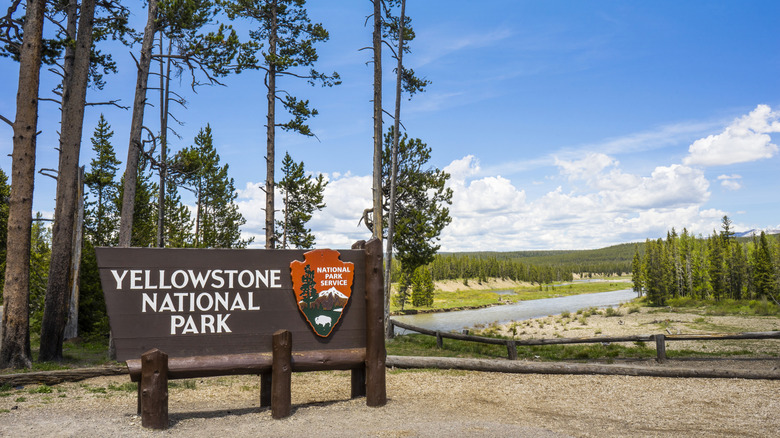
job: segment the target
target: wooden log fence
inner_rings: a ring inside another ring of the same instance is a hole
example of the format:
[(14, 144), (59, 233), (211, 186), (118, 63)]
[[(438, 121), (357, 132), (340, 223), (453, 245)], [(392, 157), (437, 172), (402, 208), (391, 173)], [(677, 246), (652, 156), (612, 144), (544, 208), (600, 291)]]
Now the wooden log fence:
[(507, 349), (507, 357), (511, 360), (517, 360), (517, 346), (559, 345), (572, 344), (595, 343), (640, 342), (655, 342), (657, 353), (657, 360), (660, 364), (666, 361), (666, 341), (682, 341), (741, 340), (780, 339), (780, 331), (761, 332), (701, 334), (684, 334), (670, 335), (658, 334), (652, 335), (648, 334), (619, 336), (608, 336), (588, 338), (521, 339), (507, 339), (493, 338), (432, 330), (404, 323), (391, 319), (389, 323), (394, 331), (396, 327), (426, 335), (435, 336), (438, 348), (443, 348), (443, 338), (497, 345), (505, 345)]

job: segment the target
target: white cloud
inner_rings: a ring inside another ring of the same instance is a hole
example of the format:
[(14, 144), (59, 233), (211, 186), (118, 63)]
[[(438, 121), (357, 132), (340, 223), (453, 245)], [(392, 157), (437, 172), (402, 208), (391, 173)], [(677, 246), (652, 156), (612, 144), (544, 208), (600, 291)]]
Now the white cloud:
[(559, 167), (562, 174), (566, 176), (571, 180), (589, 180), (595, 175), (603, 171), (605, 168), (618, 165), (619, 163), (603, 153), (589, 153), (585, 159), (569, 161), (561, 160), (555, 157), (555, 165)]
[(448, 251), (473, 250), (567, 249), (595, 248), (628, 241), (644, 240), (646, 236), (663, 236), (671, 226), (685, 227), (694, 232), (707, 233), (717, 225), (724, 212), (700, 210), (709, 197), (709, 184), (701, 170), (681, 165), (659, 166), (648, 176), (635, 175), (623, 172), (616, 160), (604, 154), (589, 154), (584, 159), (567, 161), (556, 159), (560, 174), (574, 183), (576, 191), (568, 192), (561, 186), (530, 200), (525, 192), (502, 177), (483, 176), (476, 159), (470, 156), (452, 163), (454, 196), (451, 211), (453, 222), (442, 234), (442, 248)]
[(736, 191), (743, 187), (740, 182), (742, 176), (735, 174), (730, 175), (721, 175), (716, 178), (721, 181), (721, 186), (727, 189)]
[(770, 133), (780, 132), (780, 113), (772, 111), (768, 105), (759, 105), (748, 114), (736, 119), (719, 134), (709, 136), (695, 141), (689, 148), (689, 155), (684, 160), (684, 164), (708, 166), (725, 165), (759, 160), (773, 157), (778, 151), (778, 146), (772, 143)]
[[(372, 206), (371, 188), (372, 180), (370, 176), (354, 176), (348, 173), (342, 174), (324, 175), (328, 183), (324, 191), (325, 209), (314, 213), (309, 225), (315, 235), (316, 247), (349, 248), (355, 241), (370, 238), (370, 233), (363, 224), (358, 225), (364, 209)], [(243, 190), (238, 190), (238, 209), (248, 222), (242, 227), (242, 238), (255, 237), (254, 247), (264, 247), (265, 235), (265, 192), (260, 189), (262, 183), (249, 182)], [(274, 206), (278, 210), (282, 208), (282, 200), (277, 191)]]
[(618, 210), (640, 208), (671, 207), (703, 203), (709, 198), (709, 184), (701, 170), (682, 165), (658, 166), (648, 178), (625, 173), (619, 167), (619, 162), (604, 154), (590, 153), (584, 159), (571, 161), (556, 159), (556, 164), (563, 176), (567, 176), (570, 181), (584, 181), (586, 185), (577, 185), (578, 191), (595, 194), (594, 190), (598, 190), (597, 195), (604, 200), (603, 208)]
[[(444, 251), (543, 249), (575, 249), (604, 247), (616, 243), (643, 240), (648, 236), (664, 236), (671, 226), (686, 227), (692, 232), (707, 234), (718, 227), (724, 211), (701, 209), (709, 197), (709, 184), (701, 170), (683, 165), (659, 166), (648, 176), (630, 174), (623, 171), (615, 159), (603, 154), (592, 154), (580, 160), (556, 160), (560, 174), (573, 182), (578, 190), (570, 191), (560, 186), (530, 199), (523, 188), (498, 175), (485, 176), (477, 158), (471, 155), (453, 161), (443, 169), (452, 175), (447, 185), (453, 189), (453, 203), (449, 210), (453, 221), (442, 233), (440, 242)], [(315, 213), (309, 225), (315, 234), (318, 247), (348, 248), (357, 240), (370, 238), (370, 233), (363, 224), (358, 224), (364, 209), (371, 207), (371, 177), (348, 174), (325, 175), (329, 182), (325, 190), (326, 209)], [(243, 237), (256, 236), (258, 247), (262, 244), (265, 196), (258, 183), (249, 183), (245, 189), (239, 191), (239, 206), (247, 221)]]

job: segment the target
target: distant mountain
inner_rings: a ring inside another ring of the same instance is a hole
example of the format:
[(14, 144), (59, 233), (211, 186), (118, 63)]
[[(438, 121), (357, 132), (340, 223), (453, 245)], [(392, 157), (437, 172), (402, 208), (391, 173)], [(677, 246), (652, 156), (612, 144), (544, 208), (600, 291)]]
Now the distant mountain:
[(318, 296), (321, 297), (329, 295), (334, 295), (339, 298), (348, 299), (348, 297), (342, 293), (337, 289), (335, 287), (331, 287), (331, 288), (325, 291), (319, 292)]
[(776, 229), (768, 229), (762, 230), (756, 229), (752, 229), (747, 231), (735, 233), (735, 237), (751, 237), (754, 235), (758, 236), (763, 231), (769, 235), (780, 234), (780, 230)]
[(318, 298), (308, 307), (310, 308), (326, 310), (333, 310), (345, 307), (348, 301), (348, 297), (334, 288), (318, 293)]

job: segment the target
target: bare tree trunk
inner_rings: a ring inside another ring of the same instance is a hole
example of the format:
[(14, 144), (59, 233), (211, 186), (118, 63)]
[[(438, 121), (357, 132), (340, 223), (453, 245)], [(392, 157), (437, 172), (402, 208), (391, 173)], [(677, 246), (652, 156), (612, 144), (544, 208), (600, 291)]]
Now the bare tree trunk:
[(394, 134), (391, 155), (390, 190), (389, 201), (389, 212), (385, 264), (385, 314), (385, 335), (388, 339), (393, 337), (393, 330), (389, 323), (389, 314), (391, 291), (391, 273), (393, 242), (395, 219), (396, 180), (397, 176), (398, 158), (398, 148), (400, 133), (400, 116), (402, 81), (402, 75), (404, 44), (404, 34), (405, 10), (406, 0), (401, 0), (401, 7), (397, 60), (397, 72), (395, 96), (394, 127)]
[(78, 321), (79, 285), (79, 277), (83, 237), (84, 211), (84, 177), (85, 167), (81, 166), (78, 171), (76, 216), (74, 229), (73, 242), (73, 252), (71, 268), (71, 273), (69, 285), (70, 293), (67, 321), (64, 332), (64, 340), (78, 337)]
[(20, 60), (16, 118), (13, 127), (12, 180), (9, 207), (4, 305), (2, 324), (2, 342), (0, 346), (0, 368), (29, 368), (31, 364), (29, 325), (29, 266), (31, 243), (32, 205), (34, 183), (40, 63), (42, 46), (42, 34), (45, 0), (28, 0)]
[(374, 83), (373, 103), (374, 135), (373, 180), (373, 237), (381, 241), (382, 237), (382, 179), (381, 174), (382, 136), (382, 66), (381, 62), (382, 24), (382, 15), (381, 0), (373, 0), (374, 12), (373, 11), (374, 20), (373, 39)]
[(157, 29), (156, 20), (158, 13), (158, 0), (149, 0), (148, 19), (145, 27), (138, 67), (137, 78), (128, 149), (128, 155), (124, 177), (123, 196), (120, 220), (119, 247), (129, 247), (131, 243), (138, 168), (140, 153), (142, 147), (141, 140), (148, 79), (150, 67), (154, 35)]
[[(158, 214), (157, 247), (165, 247), (165, 195), (168, 169), (167, 156), (167, 130), (170, 81), (171, 59), (172, 41), (169, 40), (167, 63), (167, 68), (163, 68), (163, 57), (160, 58), (160, 120), (161, 124), (160, 133), (160, 163), (159, 176), (160, 180), (158, 198)], [(163, 37), (161, 33), (160, 38), (160, 53), (163, 54)]]
[[(274, 220), (274, 193), (275, 177), (274, 173), (275, 167), (275, 111), (276, 89), (276, 72), (275, 59), (269, 65), (269, 70), (266, 76), (266, 84), (268, 92), (267, 97), (268, 104), (267, 119), (267, 150), (266, 155), (267, 171), (265, 192), (266, 196), (265, 243), (265, 249), (273, 249), (275, 245)], [(272, 59), (276, 56), (277, 37), (276, 4), (276, 0), (272, 4), (272, 22), (269, 40), (269, 54)]]
[(95, 0), (83, 0), (81, 4), (78, 30), (73, 67), (66, 94), (63, 95), (63, 123), (60, 144), (60, 154), (55, 215), (52, 233), (52, 251), (42, 324), (39, 361), (61, 360), (65, 324), (67, 320), (70, 277), (75, 216), (79, 160), (86, 93), (91, 55)]

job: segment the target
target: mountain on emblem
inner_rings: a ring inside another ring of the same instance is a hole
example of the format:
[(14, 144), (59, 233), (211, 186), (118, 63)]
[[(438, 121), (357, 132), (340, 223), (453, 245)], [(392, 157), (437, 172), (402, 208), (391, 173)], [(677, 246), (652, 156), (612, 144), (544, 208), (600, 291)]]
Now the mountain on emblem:
[(338, 251), (326, 249), (310, 251), (304, 254), (304, 261), (293, 261), (290, 265), (294, 293), (298, 307), (302, 314), (316, 334), (321, 337), (328, 337), (340, 320), (351, 296), (354, 273), (354, 264), (340, 261)]

